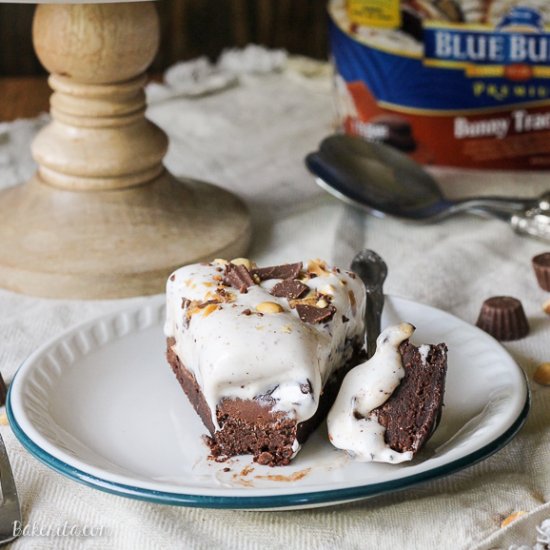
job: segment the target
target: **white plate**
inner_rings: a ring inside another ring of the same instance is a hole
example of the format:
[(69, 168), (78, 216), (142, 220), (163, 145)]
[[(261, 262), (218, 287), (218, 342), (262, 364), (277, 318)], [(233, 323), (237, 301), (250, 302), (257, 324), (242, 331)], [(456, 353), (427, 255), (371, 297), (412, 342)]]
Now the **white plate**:
[(395, 465), (356, 463), (330, 445), (323, 425), (310, 439), (290, 466), (272, 468), (252, 463), (250, 457), (240, 457), (221, 464), (207, 459), (207, 448), (201, 439), (204, 429), (165, 360), (165, 340), (161, 329), (165, 315), (162, 296), (141, 308), (110, 315), (71, 330), (36, 351), (21, 366), (10, 388), (7, 407), (10, 424), (22, 444), (37, 458), (61, 474), (93, 487), (124, 496), (169, 504), (222, 508), (265, 509), (317, 506), (360, 499), (400, 489), (462, 469), (486, 457), (505, 445), (523, 424), (530, 404), (524, 374), (505, 350), (489, 335), (445, 312), (399, 298), (387, 298), (383, 325), (407, 320), (418, 327), (413, 340), (418, 343), (446, 342), (450, 350), (444, 409), (440, 426), (423, 451), (410, 463)]

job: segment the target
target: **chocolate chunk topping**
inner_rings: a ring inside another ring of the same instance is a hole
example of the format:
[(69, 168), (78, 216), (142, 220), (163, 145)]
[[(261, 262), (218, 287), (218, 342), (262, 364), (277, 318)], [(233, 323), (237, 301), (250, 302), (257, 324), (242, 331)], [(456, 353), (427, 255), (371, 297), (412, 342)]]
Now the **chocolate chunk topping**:
[(321, 308), (314, 306), (302, 304), (297, 304), (296, 307), (299, 317), (303, 322), (314, 324), (320, 323), (325, 321), (329, 321), (333, 316), (337, 309), (333, 306), (329, 306), (325, 308)]
[(238, 290), (242, 293), (247, 293), (247, 288), (253, 286), (255, 284), (248, 269), (243, 265), (235, 265), (230, 263), (226, 267), (223, 280), (224, 284), (230, 285)]
[(279, 297), (290, 299), (297, 299), (304, 295), (309, 290), (308, 286), (297, 280), (289, 279), (285, 279), (275, 285), (272, 289), (270, 293), (274, 296)]
[(258, 268), (251, 270), (252, 276), (257, 275), (260, 280), (277, 279), (296, 279), (298, 276), (302, 267), (302, 261), (297, 263), (279, 265), (262, 268)]

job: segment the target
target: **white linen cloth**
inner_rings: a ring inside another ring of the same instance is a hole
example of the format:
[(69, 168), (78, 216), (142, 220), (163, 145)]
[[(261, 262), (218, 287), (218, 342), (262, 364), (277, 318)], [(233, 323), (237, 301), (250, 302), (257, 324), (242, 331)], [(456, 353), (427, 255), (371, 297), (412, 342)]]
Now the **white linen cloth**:
[[(91, 548), (280, 549), (387, 549), (447, 549), (535, 548), (541, 548), (550, 533), (548, 522), (536, 530), (550, 515), (550, 390), (531, 381), (537, 364), (550, 360), (550, 319), (540, 307), (548, 295), (538, 288), (529, 261), (534, 254), (550, 249), (550, 245), (517, 236), (503, 222), (463, 216), (435, 225), (413, 225), (394, 220), (367, 218), (364, 245), (383, 255), (390, 269), (385, 291), (441, 308), (474, 323), (483, 299), (503, 293), (521, 298), (532, 328), (528, 338), (504, 344), (528, 375), (532, 391), (532, 410), (524, 429), (505, 449), (471, 468), (416, 488), (348, 505), (294, 512), (248, 512), (170, 507), (131, 500), (96, 491), (62, 477), (31, 457), (16, 440), (8, 426), (0, 426), (10, 456), (20, 494), (24, 523), (33, 526), (104, 526), (103, 537), (85, 539), (26, 536), (14, 543), (13, 548)], [(165, 164), (177, 176), (188, 175), (227, 187), (246, 199), (252, 209), (255, 226), (251, 257), (262, 263), (330, 255), (343, 205), (317, 189), (302, 160), (334, 126), (328, 66), (258, 50), (259, 67), (249, 49), (246, 55), (235, 52), (216, 68), (200, 60), (197, 87), (177, 87), (178, 73), (189, 79), (192, 64), (172, 71), (172, 87), (151, 87), (149, 117), (165, 129), (172, 140)], [(148, 298), (113, 301), (72, 301), (37, 299), (0, 290), (0, 371), (9, 382), (21, 362), (39, 345), (79, 322), (139, 302)], [(548, 174), (466, 173), (454, 170), (436, 171), (448, 193), (455, 196), (477, 193), (537, 194), (550, 186)], [(0, 125), (0, 186), (13, 185), (29, 176), (34, 169), (28, 150), (30, 138), (46, 117)], [(517, 511), (527, 512), (507, 527), (500, 528), (502, 519)]]

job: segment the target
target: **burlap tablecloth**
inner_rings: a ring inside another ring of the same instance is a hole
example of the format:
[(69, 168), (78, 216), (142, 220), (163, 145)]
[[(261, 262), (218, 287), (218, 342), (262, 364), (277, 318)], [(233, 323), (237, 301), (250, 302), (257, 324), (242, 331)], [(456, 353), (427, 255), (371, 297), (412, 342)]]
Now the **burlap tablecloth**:
[[(121, 498), (84, 487), (49, 470), (25, 451), (5, 424), (0, 427), (12, 461), (26, 525), (32, 526), (104, 526), (101, 538), (23, 536), (13, 548), (83, 548), (287, 549), (484, 548), (531, 548), (550, 531), (550, 521), (537, 529), (550, 514), (550, 390), (531, 381), (536, 365), (550, 359), (550, 320), (540, 307), (547, 295), (537, 287), (530, 265), (530, 258), (550, 245), (516, 236), (504, 223), (463, 216), (435, 225), (414, 225), (368, 217), (363, 244), (378, 251), (390, 265), (386, 291), (441, 308), (474, 323), (481, 303), (489, 295), (506, 294), (521, 298), (531, 324), (531, 334), (525, 339), (504, 345), (529, 376), (532, 393), (532, 409), (524, 429), (507, 447), (485, 461), (456, 474), (409, 490), (349, 505), (295, 512), (247, 512), (169, 507)], [(329, 72), (326, 67), (259, 50), (226, 56), (222, 73), (203, 62), (196, 67), (182, 66), (172, 76), (172, 89), (154, 87), (148, 91), (153, 102), (148, 114), (171, 135), (171, 147), (165, 163), (176, 174), (211, 180), (240, 194), (251, 206), (256, 224), (251, 255), (261, 262), (330, 255), (343, 206), (317, 189), (303, 166), (303, 158), (333, 127)], [(36, 299), (0, 290), (0, 370), (9, 381), (19, 365), (37, 346), (76, 323), (148, 298), (91, 302)], [(438, 176), (450, 195), (461, 195), (473, 192), (536, 193), (550, 186), (547, 174), (466, 174), (456, 171), (438, 171)], [(14, 185), (34, 171), (27, 144), (43, 119), (0, 125), (0, 185)], [(502, 519), (517, 511), (527, 512), (507, 527), (500, 528)], [(189, 73), (197, 80), (189, 86)]]

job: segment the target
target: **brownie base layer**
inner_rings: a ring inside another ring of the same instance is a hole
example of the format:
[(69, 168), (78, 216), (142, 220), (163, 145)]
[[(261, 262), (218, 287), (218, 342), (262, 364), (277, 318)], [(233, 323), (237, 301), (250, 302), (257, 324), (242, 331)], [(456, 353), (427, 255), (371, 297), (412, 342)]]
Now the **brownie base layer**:
[[(231, 399), (222, 400), (217, 406), (216, 417), (220, 429), (216, 432), (212, 419), (211, 411), (193, 374), (182, 363), (172, 348), (175, 342), (174, 338), (167, 338), (167, 359), (180, 384), (197, 413), (210, 433), (210, 437), (206, 438), (213, 458), (220, 462), (237, 455), (252, 454), (257, 463), (273, 466), (289, 464), (294, 452), (292, 447), (295, 440), (302, 444), (324, 419), (335, 400), (343, 378), (350, 368), (362, 360), (359, 344), (353, 359), (337, 371), (329, 380), (321, 393), (318, 408), (314, 416), (304, 422), (298, 423), (281, 411), (272, 411), (275, 401), (268, 395), (259, 397), (253, 400)], [(304, 388), (304, 392), (311, 391), (310, 388)]]
[(423, 360), (417, 347), (407, 341), (400, 344), (400, 349), (405, 375), (400, 384), (386, 403), (374, 411), (374, 415), (378, 417), (378, 422), (386, 428), (385, 437), (386, 443), (393, 449), (399, 452), (411, 451), (414, 455), (419, 451), (433, 433), (439, 421), (443, 404), (445, 380), (447, 365), (447, 348), (445, 344), (431, 345), (425, 362)]

